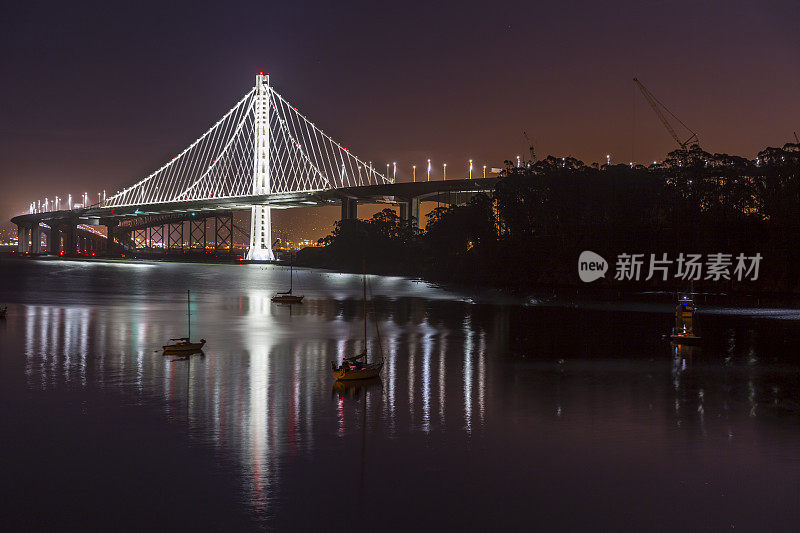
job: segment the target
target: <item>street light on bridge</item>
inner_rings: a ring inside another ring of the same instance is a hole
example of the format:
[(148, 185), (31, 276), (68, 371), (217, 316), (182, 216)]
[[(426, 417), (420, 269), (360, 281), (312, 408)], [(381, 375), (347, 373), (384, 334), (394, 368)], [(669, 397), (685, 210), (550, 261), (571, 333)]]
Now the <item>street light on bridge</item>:
[(445, 162), (443, 165), (443, 180), (446, 180), (446, 169), (447, 165)]
[(415, 182), (415, 173), (416, 165), (413, 165), (413, 174), (412, 181)]
[(487, 166), (485, 165), (483, 165), (483, 178), (486, 178), (486, 170)]
[(471, 158), (469, 161), (469, 178), (472, 179), (473, 161)]
[(429, 159), (426, 161), (428, 162), (427, 169), (427, 181), (430, 181), (431, 164), (431, 160)]

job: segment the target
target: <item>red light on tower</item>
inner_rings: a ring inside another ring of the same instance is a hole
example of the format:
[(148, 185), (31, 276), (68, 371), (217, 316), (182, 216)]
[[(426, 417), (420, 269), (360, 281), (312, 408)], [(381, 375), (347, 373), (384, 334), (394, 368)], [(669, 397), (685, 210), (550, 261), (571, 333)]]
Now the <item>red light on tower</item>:
[(263, 75), (264, 74), (263, 71), (259, 71), (258, 73), (259, 75)]

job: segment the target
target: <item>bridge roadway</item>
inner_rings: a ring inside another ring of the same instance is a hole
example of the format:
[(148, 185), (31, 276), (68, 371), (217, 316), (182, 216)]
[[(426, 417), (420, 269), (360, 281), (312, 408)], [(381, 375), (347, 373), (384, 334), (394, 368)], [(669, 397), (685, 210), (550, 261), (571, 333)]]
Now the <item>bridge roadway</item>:
[[(79, 209), (53, 211), (20, 215), (10, 220), (18, 226), (19, 243), (18, 252), (40, 252), (35, 236), (39, 233), (38, 224), (42, 221), (55, 229), (51, 234), (61, 235), (64, 239), (64, 248), (69, 254), (74, 247), (74, 229), (78, 224), (105, 225), (111, 238), (108, 242), (110, 248), (114, 246), (116, 229), (121, 221), (145, 216), (243, 210), (258, 205), (282, 208), (341, 205), (343, 219), (357, 218), (357, 204), (383, 204), (398, 205), (401, 218), (405, 220), (413, 219), (419, 224), (419, 205), (421, 201), (434, 200), (449, 204), (464, 203), (474, 193), (493, 190), (499, 177), (409, 182), (360, 186), (316, 191), (276, 193), (172, 202), (112, 207), (97, 205)], [(53, 237), (55, 247), (50, 252), (57, 253), (61, 248), (61, 239)]]

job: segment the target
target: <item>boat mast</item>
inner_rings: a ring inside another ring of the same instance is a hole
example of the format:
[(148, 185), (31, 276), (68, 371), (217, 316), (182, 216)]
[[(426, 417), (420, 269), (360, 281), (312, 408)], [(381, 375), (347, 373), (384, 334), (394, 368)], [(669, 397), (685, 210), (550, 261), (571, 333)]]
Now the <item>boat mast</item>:
[(293, 255), (290, 251), (290, 288), (289, 293), (291, 294), (292, 293), (293, 285)]
[(363, 302), (364, 324), (364, 341), (365, 365), (367, 362), (367, 314), (366, 291), (366, 280), (365, 259), (363, 265), (363, 278), (362, 276), (363, 294), (362, 300)]
[(373, 292), (372, 286), (370, 286), (370, 294), (372, 297), (372, 303), (374, 323), (375, 323), (376, 337), (381, 358), (383, 358), (383, 354), (382, 343), (379, 328), (379, 321), (376, 308), (375, 307), (374, 293)]
[(190, 315), (190, 290), (187, 290), (187, 318), (188, 336), (190, 342), (191, 336)]

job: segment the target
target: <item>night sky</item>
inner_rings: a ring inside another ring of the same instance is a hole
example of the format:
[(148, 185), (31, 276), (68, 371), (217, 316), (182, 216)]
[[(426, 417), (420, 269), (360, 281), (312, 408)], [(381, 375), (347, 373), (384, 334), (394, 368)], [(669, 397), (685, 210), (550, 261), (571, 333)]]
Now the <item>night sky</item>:
[[(156, 3), (142, 2), (5, 2), (2, 8), (0, 71), (0, 220), (27, 210), (28, 202), (47, 196), (115, 191), (142, 178), (193, 141), (249, 90), (259, 69), (269, 72), (275, 89), (355, 154), (379, 167), (397, 160), (400, 180), (410, 179), (411, 165), (432, 158), (436, 177), (441, 177), (441, 162), (448, 162), (448, 176), (465, 175), (468, 158), (494, 166), (527, 152), (522, 130), (530, 135), (539, 154), (571, 155), (588, 162), (605, 160), (650, 162), (676, 147), (630, 80), (637, 75), (661, 101), (697, 132), (705, 150), (752, 156), (764, 146), (787, 143), (800, 128), (800, 7), (797, 1), (639, 1), (631, 2), (562, 1), (558, 2), (286, 2)], [(300, 233), (330, 221), (295, 210), (275, 218), (275, 225), (294, 224)]]

